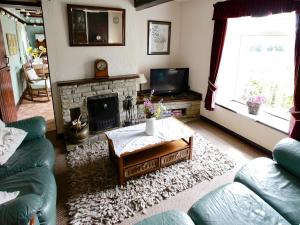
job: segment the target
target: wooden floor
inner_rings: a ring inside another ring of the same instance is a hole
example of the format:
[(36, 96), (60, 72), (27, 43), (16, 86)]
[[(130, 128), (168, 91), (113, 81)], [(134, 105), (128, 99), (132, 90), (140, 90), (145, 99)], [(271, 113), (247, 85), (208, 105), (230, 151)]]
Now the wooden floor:
[(46, 103), (44, 100), (48, 100), (44, 97), (41, 98), (36, 98), (36, 100), (44, 101), (45, 102), (37, 102), (31, 101), (26, 98), (23, 98), (20, 105), (18, 110), (17, 115), (18, 120), (26, 119), (35, 116), (41, 116), (45, 118), (47, 125), (47, 131), (52, 131), (56, 130), (53, 107), (52, 100), (50, 97), (50, 101), (46, 101)]
[[(211, 125), (204, 121), (199, 120), (199, 121), (187, 123), (190, 126), (216, 146), (222, 151), (227, 153), (237, 164), (235, 168), (227, 174), (216, 178), (209, 182), (205, 181), (184, 192), (179, 193), (175, 196), (163, 201), (163, 202), (148, 209), (146, 215), (138, 213), (133, 217), (121, 223), (120, 225), (129, 225), (134, 224), (139, 221), (154, 214), (156, 214), (166, 210), (175, 209), (181, 210), (186, 212), (199, 198), (223, 184), (232, 182), (235, 174), (244, 164), (255, 158), (265, 156), (263, 153), (244, 143), (238, 139)], [(49, 132), (48, 136), (54, 144), (56, 152), (56, 166), (55, 171), (58, 190), (57, 209), (57, 225), (67, 225), (68, 221), (67, 212), (65, 204), (68, 197), (68, 185), (66, 177), (68, 176), (69, 171), (66, 165), (64, 144), (62, 140), (57, 140), (54, 132)]]

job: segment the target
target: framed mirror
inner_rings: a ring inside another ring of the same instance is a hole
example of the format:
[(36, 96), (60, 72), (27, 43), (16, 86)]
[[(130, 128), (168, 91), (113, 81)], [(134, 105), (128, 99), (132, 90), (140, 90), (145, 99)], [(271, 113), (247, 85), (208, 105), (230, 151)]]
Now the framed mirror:
[(67, 9), (69, 28), (69, 38), (70, 46), (125, 46), (125, 16), (126, 12), (125, 9), (113, 8), (109, 8), (92, 6), (74, 5), (68, 4)]

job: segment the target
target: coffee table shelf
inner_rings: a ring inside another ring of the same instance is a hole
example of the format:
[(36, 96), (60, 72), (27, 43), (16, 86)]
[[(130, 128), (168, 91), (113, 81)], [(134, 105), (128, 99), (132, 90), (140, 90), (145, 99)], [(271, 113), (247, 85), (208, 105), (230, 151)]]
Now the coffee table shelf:
[(179, 141), (175, 141), (163, 144), (153, 148), (150, 148), (146, 151), (135, 152), (135, 154), (130, 154), (126, 156), (126, 155), (123, 156), (124, 160), (124, 168), (130, 167), (132, 166), (140, 163), (167, 155), (183, 149), (189, 148), (189, 146), (186, 142), (182, 140), (177, 140)]

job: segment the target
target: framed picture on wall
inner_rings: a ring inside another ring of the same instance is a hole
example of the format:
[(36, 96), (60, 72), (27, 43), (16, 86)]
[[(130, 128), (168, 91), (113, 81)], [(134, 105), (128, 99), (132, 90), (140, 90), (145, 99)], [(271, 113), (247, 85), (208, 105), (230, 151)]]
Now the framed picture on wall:
[(148, 21), (148, 42), (147, 46), (148, 46), (147, 50), (147, 54), (150, 55), (166, 55), (170, 54), (170, 50), (171, 30), (171, 22), (161, 21), (154, 21), (150, 20), (152, 21)]
[(7, 44), (10, 57), (11, 56), (16, 55), (18, 52), (18, 47), (17, 36), (15, 34), (7, 33), (6, 36), (7, 40)]

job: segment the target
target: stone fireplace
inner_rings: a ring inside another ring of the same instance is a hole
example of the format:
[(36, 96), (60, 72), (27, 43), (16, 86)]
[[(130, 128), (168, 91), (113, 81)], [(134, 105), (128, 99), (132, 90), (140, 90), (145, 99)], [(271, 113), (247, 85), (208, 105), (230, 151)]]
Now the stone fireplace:
[[(134, 105), (136, 104), (137, 94), (137, 87), (138, 75), (128, 75), (124, 76), (116, 76), (103, 79), (95, 79), (95, 78), (58, 82), (60, 94), (63, 121), (65, 126), (69, 125), (74, 118), (74, 112), (81, 114), (88, 120), (93, 123), (89, 130), (91, 131), (102, 130), (106, 128), (111, 128), (114, 126), (123, 126), (125, 119), (125, 112), (123, 109), (123, 102), (127, 96), (132, 96)], [(111, 110), (114, 105), (119, 108), (114, 112), (119, 115), (112, 116), (113, 114), (107, 112), (108, 108)], [(102, 116), (106, 120), (101, 122), (104, 127), (100, 128), (100, 124), (97, 124), (97, 117), (99, 120)], [(133, 114), (137, 113), (136, 107)], [(92, 102), (95, 106), (90, 106)], [(97, 101), (101, 103), (95, 103)], [(94, 108), (98, 106), (98, 109)], [(101, 112), (101, 106), (103, 110)]]

